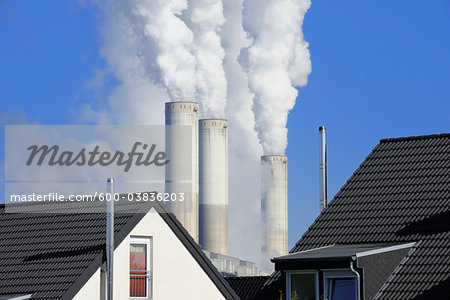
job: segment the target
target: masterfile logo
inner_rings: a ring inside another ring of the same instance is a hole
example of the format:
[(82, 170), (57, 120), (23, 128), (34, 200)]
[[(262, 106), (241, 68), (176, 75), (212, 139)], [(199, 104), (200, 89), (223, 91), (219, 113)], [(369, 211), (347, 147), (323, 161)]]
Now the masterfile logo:
[[(113, 195), (112, 200), (135, 201), (165, 201), (170, 202), (183, 201), (191, 192), (192, 173), (191, 150), (192, 139), (190, 126), (181, 125), (171, 126), (170, 131), (177, 131), (176, 145), (166, 148), (166, 132), (169, 126), (159, 125), (145, 126), (47, 125), (13, 125), (5, 127), (5, 204), (12, 203), (38, 201), (74, 201), (85, 202), (95, 200), (111, 200), (104, 197), (106, 190), (106, 179), (113, 176), (117, 183), (117, 195)], [(172, 155), (170, 149), (177, 149), (177, 155)]]
[[(131, 151), (127, 153), (117, 150), (113, 154), (108, 151), (104, 151), (100, 152), (100, 146), (96, 145), (93, 150), (90, 151), (83, 148), (77, 153), (68, 150), (60, 151), (60, 148), (57, 144), (50, 147), (46, 145), (39, 146), (34, 144), (26, 149), (31, 152), (25, 165), (30, 166), (34, 163), (39, 166), (46, 162), (50, 166), (70, 166), (74, 165), (79, 166), (93, 166), (97, 165), (104, 166), (108, 166), (115, 163), (118, 166), (124, 166), (124, 172), (128, 172), (133, 164), (138, 166), (142, 165), (147, 166), (153, 165), (158, 166), (164, 166), (170, 161), (166, 159), (166, 153), (163, 151), (156, 152), (157, 144), (148, 145), (140, 142), (135, 142)], [(140, 147), (143, 151), (139, 151)]]

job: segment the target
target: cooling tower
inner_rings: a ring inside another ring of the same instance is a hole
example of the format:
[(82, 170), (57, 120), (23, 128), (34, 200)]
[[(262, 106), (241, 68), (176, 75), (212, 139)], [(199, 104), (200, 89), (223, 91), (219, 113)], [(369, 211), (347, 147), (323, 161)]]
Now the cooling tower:
[(199, 121), (199, 161), (200, 165), (199, 172), (199, 200), (200, 226), (199, 230), (200, 244), (203, 248), (213, 253), (228, 254), (228, 133), (227, 129), (229, 121), (220, 119), (203, 119)]
[(262, 190), (261, 211), (262, 217), (263, 239), (262, 252), (271, 257), (287, 254), (288, 241), (287, 192), (287, 157), (283, 155), (266, 155), (261, 157), (261, 168)]
[[(166, 148), (167, 157), (172, 161), (166, 165), (166, 193), (175, 193), (184, 192), (184, 200), (169, 202), (171, 210), (196, 242), (198, 242), (199, 215), (198, 212), (198, 104), (194, 102), (169, 102), (165, 104)], [(185, 125), (183, 126), (166, 126), (168, 125)]]

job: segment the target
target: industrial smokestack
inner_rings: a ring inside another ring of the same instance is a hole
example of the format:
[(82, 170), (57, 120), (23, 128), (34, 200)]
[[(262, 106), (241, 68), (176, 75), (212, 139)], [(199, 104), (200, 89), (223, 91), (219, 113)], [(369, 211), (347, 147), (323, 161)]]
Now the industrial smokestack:
[(107, 202), (107, 212), (106, 217), (107, 221), (106, 228), (106, 252), (107, 274), (107, 300), (113, 300), (113, 286), (114, 250), (114, 178), (107, 178), (107, 192), (110, 196), (109, 200)]
[[(199, 225), (198, 204), (198, 104), (194, 102), (167, 102), (165, 105), (165, 125), (184, 125), (182, 126), (166, 126), (166, 149), (167, 157), (172, 161), (166, 165), (166, 193), (173, 193), (184, 192), (184, 201), (178, 201), (170, 202), (171, 206), (171, 210), (196, 242), (198, 242)], [(191, 137), (190, 141), (186, 141), (186, 135)]]
[(327, 159), (326, 134), (326, 130), (325, 126), (320, 126), (319, 129), (319, 191), (320, 213), (326, 208), (327, 204)]
[(263, 230), (263, 242), (262, 251), (264, 255), (272, 257), (287, 254), (288, 250), (288, 225), (287, 204), (287, 157), (283, 155), (266, 155), (261, 157), (261, 163), (262, 171), (261, 175), (262, 183), (262, 194), (261, 209)]
[(221, 119), (203, 119), (199, 121), (199, 162), (200, 166), (199, 171), (199, 202), (200, 226), (199, 231), (200, 245), (205, 249), (211, 252), (228, 255), (228, 129), (228, 121)]

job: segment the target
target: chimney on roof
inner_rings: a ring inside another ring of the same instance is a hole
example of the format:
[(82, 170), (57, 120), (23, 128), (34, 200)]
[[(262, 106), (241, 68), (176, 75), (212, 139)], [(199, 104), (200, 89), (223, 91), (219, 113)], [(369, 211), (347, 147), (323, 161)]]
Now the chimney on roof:
[(325, 126), (320, 126), (319, 129), (319, 191), (320, 213), (326, 208), (327, 204), (327, 159), (326, 134), (326, 130)]
[(107, 200), (107, 213), (106, 215), (107, 219), (106, 234), (106, 251), (107, 261), (106, 259), (107, 267), (107, 300), (113, 300), (113, 272), (114, 262), (113, 264), (114, 256), (114, 178), (108, 178), (107, 183), (107, 192), (110, 196), (109, 201)]

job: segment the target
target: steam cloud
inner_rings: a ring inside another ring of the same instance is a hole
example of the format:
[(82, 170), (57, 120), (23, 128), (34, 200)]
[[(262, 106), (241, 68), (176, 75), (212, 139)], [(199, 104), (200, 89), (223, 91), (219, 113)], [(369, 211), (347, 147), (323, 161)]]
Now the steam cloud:
[(106, 63), (106, 69), (99, 71), (87, 84), (90, 89), (102, 89), (106, 75), (112, 74), (119, 83), (108, 96), (105, 103), (93, 103), (84, 109), (84, 118), (102, 123), (137, 124), (164, 124), (164, 101), (198, 101), (200, 106), (200, 117), (229, 119), (229, 247), (230, 255), (253, 261), (259, 261), (260, 249), (260, 154), (284, 153), (287, 143), (287, 131), (286, 126), (288, 111), (293, 108), (298, 93), (294, 86), (305, 86), (311, 68), (308, 44), (304, 41), (301, 28), (304, 16), (310, 5), (310, 0), (127, 0), (123, 1), (105, 0), (92, 0), (97, 4), (105, 19), (100, 30), (102, 39), (100, 52)]
[(294, 106), (298, 92), (294, 86), (306, 86), (308, 76), (311, 71), (310, 55), (308, 48), (308, 43), (304, 41), (301, 27), (305, 13), (310, 7), (310, 0), (268, 0), (264, 1), (256, 0), (244, 0), (243, 22), (245, 29), (253, 40), (251, 46), (243, 50), (240, 59), (241, 64), (247, 72), (250, 90), (255, 94), (253, 110), (256, 120), (256, 129), (261, 143), (266, 154), (284, 154), (287, 144), (287, 130), (286, 126), (288, 113)]
[(223, 61), (225, 54), (221, 44), (221, 29), (225, 21), (223, 13), (223, 6), (221, 0), (191, 0), (183, 18), (186, 19), (186, 23), (192, 31), (194, 36), (193, 45), (193, 52), (197, 60), (196, 76), (197, 82), (197, 97), (200, 107), (199, 111), (202, 116), (210, 118), (225, 118), (226, 96), (227, 82), (225, 76), (225, 72), (223, 68)]
[(138, 55), (146, 68), (149, 77), (156, 77), (153, 79), (165, 86), (170, 97), (174, 101), (194, 101), (196, 92), (196, 58), (193, 54), (193, 43), (194, 37), (192, 32), (187, 26), (179, 17), (188, 7), (187, 1), (180, 0), (176, 1), (142, 1), (129, 1), (129, 18), (136, 34), (142, 37), (142, 45), (139, 50)]

